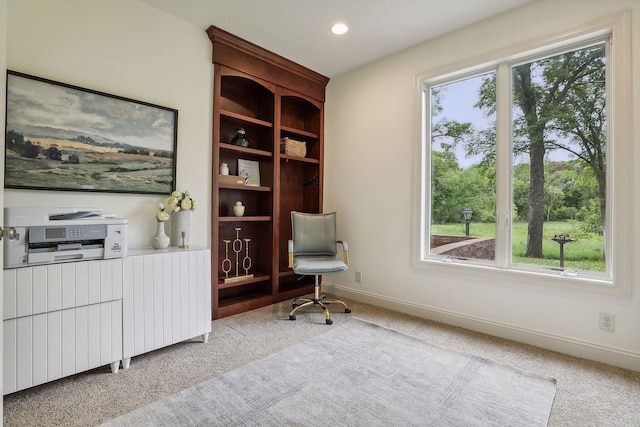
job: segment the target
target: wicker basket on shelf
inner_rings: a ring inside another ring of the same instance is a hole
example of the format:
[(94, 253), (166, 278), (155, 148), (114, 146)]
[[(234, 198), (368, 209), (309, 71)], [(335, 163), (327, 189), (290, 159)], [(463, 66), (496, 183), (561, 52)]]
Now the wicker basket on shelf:
[(306, 157), (306, 143), (302, 141), (295, 140), (287, 137), (281, 138), (281, 152), (295, 157)]

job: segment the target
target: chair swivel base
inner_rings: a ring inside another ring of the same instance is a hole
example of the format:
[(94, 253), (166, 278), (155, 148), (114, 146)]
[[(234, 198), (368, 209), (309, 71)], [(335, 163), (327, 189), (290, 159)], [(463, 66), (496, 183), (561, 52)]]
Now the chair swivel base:
[(351, 313), (351, 311), (343, 301), (337, 300), (327, 300), (326, 296), (318, 297), (312, 299), (304, 298), (297, 299), (293, 301), (292, 306), (293, 307), (289, 315), (289, 320), (296, 320), (295, 312), (304, 307), (313, 305), (317, 305), (321, 307), (325, 316), (325, 321), (327, 325), (331, 325), (333, 321), (330, 317), (328, 309), (325, 305), (326, 304), (336, 303), (344, 305), (344, 313)]

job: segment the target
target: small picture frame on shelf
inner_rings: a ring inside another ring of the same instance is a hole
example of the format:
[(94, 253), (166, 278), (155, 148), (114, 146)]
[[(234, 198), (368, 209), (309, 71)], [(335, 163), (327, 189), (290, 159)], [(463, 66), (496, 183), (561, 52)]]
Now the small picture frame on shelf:
[(259, 163), (258, 161), (254, 161), (242, 159), (238, 159), (238, 175), (245, 178), (245, 185), (250, 186), (260, 186), (260, 180)]

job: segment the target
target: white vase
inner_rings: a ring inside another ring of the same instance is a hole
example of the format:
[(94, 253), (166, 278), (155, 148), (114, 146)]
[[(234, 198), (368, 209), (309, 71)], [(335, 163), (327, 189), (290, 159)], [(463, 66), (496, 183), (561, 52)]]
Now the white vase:
[(185, 246), (189, 244), (190, 234), (190, 219), (191, 211), (184, 210), (180, 210), (171, 214), (171, 229), (170, 246), (179, 246), (183, 245), (182, 231), (186, 233), (184, 241)]
[(151, 243), (154, 249), (163, 249), (168, 247), (170, 242), (169, 237), (165, 233), (164, 225), (165, 223), (161, 221), (157, 221), (157, 228), (156, 235), (151, 239)]

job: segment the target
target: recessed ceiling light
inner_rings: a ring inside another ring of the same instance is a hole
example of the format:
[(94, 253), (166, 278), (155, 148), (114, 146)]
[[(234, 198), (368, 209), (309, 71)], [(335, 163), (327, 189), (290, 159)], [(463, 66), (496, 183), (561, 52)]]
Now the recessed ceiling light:
[(341, 23), (336, 23), (338, 24), (334, 24), (331, 29), (332, 33), (339, 35), (345, 34), (348, 30), (348, 28), (345, 24)]

